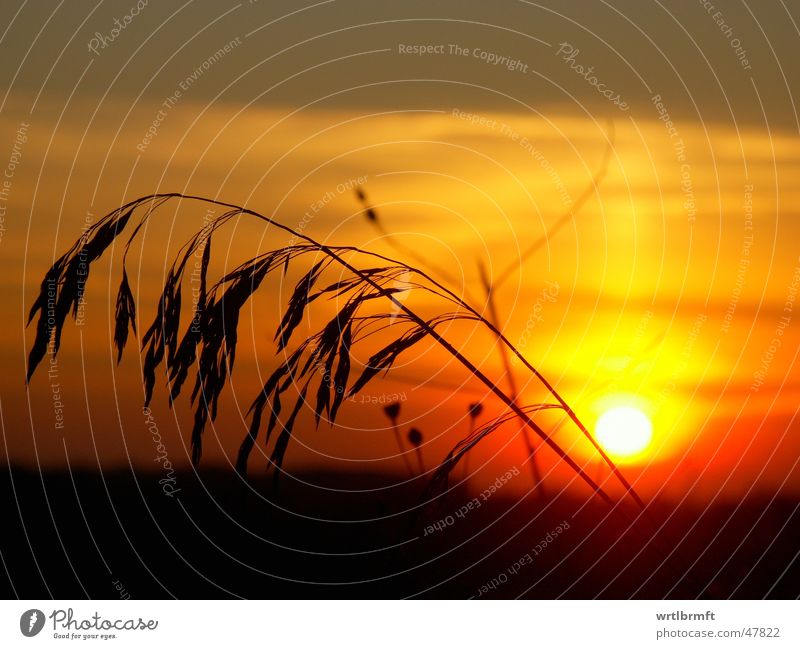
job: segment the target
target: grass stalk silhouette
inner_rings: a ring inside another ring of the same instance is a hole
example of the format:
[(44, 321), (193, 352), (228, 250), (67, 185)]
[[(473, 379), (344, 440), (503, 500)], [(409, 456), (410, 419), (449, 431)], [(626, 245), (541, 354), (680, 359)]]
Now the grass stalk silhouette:
[(421, 447), (423, 439), (422, 433), (416, 428), (412, 427), (409, 431), (407, 436), (409, 441), (415, 450), (420, 471), (420, 475), (425, 473), (425, 465)]
[[(426, 339), (434, 342), (467, 371), (504, 405), (508, 412), (460, 443), (434, 473), (437, 480), (445, 479), (464, 452), (504, 423), (516, 419), (545, 443), (601, 499), (613, 506), (612, 498), (532, 417), (543, 409), (561, 409), (596, 448), (627, 493), (643, 510), (646, 505), (554, 387), (528, 362), (495, 325), (450, 290), (422, 271), (387, 257), (351, 246), (329, 246), (248, 208), (218, 200), (175, 192), (149, 195), (133, 200), (98, 220), (54, 263), (45, 276), (29, 313), (28, 325), (36, 319), (35, 336), (28, 358), (27, 382), (48, 352), (57, 355), (68, 315), (75, 317), (92, 262), (98, 260), (137, 215), (139, 219), (124, 247), (122, 275), (116, 303), (114, 341), (119, 362), (131, 329), (136, 334), (136, 309), (125, 266), (128, 250), (147, 222), (165, 203), (172, 200), (216, 206), (226, 209), (186, 242), (170, 267), (152, 324), (142, 336), (144, 404), (152, 399), (157, 370), (163, 366), (169, 389), (170, 405), (179, 396), (190, 373), (197, 366), (191, 398), (195, 411), (191, 439), (191, 459), (196, 465), (202, 456), (202, 434), (208, 422), (217, 416), (218, 400), (234, 368), (240, 311), (269, 274), (288, 271), (289, 266), (311, 257), (313, 262), (293, 290), (274, 337), (281, 362), (261, 387), (248, 412), (251, 424), (240, 446), (235, 467), (245, 476), (248, 458), (264, 427), (265, 444), (269, 444), (273, 431), (279, 430), (269, 459), (277, 482), (294, 425), (322, 365), (330, 380), (318, 379), (314, 409), (317, 427), (323, 413), (332, 425), (344, 400), (360, 392), (376, 375), (390, 371), (399, 355)], [(545, 388), (557, 402), (522, 407), (437, 330), (441, 325), (455, 321), (472, 321), (487, 329)], [(219, 228), (239, 217), (253, 217), (291, 237), (292, 244), (257, 255), (212, 283), (208, 279), (212, 239)], [(198, 306), (199, 326), (189, 325), (180, 336), (181, 290), (189, 259), (202, 254)], [(318, 330), (299, 341), (294, 334), (311, 304), (320, 298), (345, 302), (336, 315)], [(360, 342), (399, 325), (403, 332), (371, 356), (357, 379), (351, 380), (351, 349)], [(406, 290), (423, 291), (454, 310), (425, 319), (396, 296)], [(285, 420), (278, 422), (289, 387), (296, 386), (299, 395)], [(338, 270), (341, 279), (320, 289), (317, 281), (330, 268)], [(364, 313), (374, 300), (391, 303), (392, 313)], [(413, 277), (402, 286), (396, 286), (399, 277)], [(362, 266), (363, 260), (379, 266)]]
[[(537, 449), (529, 435), (523, 432), (521, 436), (526, 447), (528, 455), (534, 487), (539, 495), (544, 497), (544, 487), (538, 464)], [(479, 261), (478, 266), (481, 280), (485, 293), (490, 322), (499, 323), (499, 315), (494, 296), (494, 286), (483, 263)], [(505, 346), (499, 345), (499, 353), (507, 379), (511, 398), (516, 402), (519, 398), (519, 392), (516, 381), (508, 350)]]
[[(514, 271), (518, 269), (571, 220), (592, 195), (607, 173), (616, 137), (614, 121), (610, 119), (608, 123), (608, 132), (602, 159), (590, 182), (577, 199), (547, 230), (544, 234), (526, 249), (517, 260), (512, 261), (495, 280), (491, 277), (482, 262), (478, 262), (479, 273), (485, 296), (489, 322), (498, 327), (500, 322), (495, 296), (496, 290), (510, 278)], [(356, 191), (356, 196), (362, 206), (367, 220), (386, 240), (393, 249), (423, 265), (435, 270), (440, 277), (456, 286), (457, 282), (447, 270), (438, 268), (401, 242), (386, 229), (363, 189), (359, 187)], [(498, 337), (500, 357), (509, 386), (509, 394), (514, 401), (518, 400), (519, 393), (507, 346)], [(536, 445), (527, 434), (523, 432), (522, 436), (527, 451), (534, 483), (541, 492), (543, 485), (536, 454), (538, 450)], [(610, 463), (610, 459), (601, 452), (601, 456), (605, 462)], [(474, 418), (471, 422), (471, 432), (474, 432)], [(465, 295), (470, 299), (469, 294), (465, 290)], [(584, 434), (592, 439), (584, 429)], [(599, 446), (594, 444), (599, 451)]]
[[(422, 268), (426, 268), (435, 273), (441, 280), (449, 283), (453, 288), (457, 287), (462, 283), (448, 269), (437, 264), (432, 260), (421, 255), (412, 247), (406, 245), (394, 234), (385, 228), (383, 221), (370, 201), (362, 187), (356, 187), (355, 192), (356, 197), (363, 209), (363, 213), (369, 223), (381, 236), (384, 242), (388, 244), (394, 251), (405, 259), (411, 260)], [(465, 286), (464, 293), (469, 302), (473, 300)]]
[[(476, 428), (477, 419), (483, 411), (483, 406), (480, 402), (476, 402), (469, 404), (468, 409), (469, 423), (468, 436), (471, 436), (475, 432)], [(462, 463), (462, 468), (464, 479), (469, 478), (469, 454), (465, 454)]]
[(607, 175), (611, 156), (614, 150), (616, 135), (616, 129), (613, 120), (609, 120), (606, 144), (601, 162), (594, 174), (591, 181), (584, 189), (575, 201), (547, 228), (546, 232), (523, 251), (519, 258), (511, 262), (493, 281), (493, 285), (496, 290), (506, 282), (513, 274), (517, 270), (538, 251), (547, 244), (549, 240), (569, 223), (574, 218), (576, 214), (596, 191), (598, 186)]
[(393, 430), (397, 446), (400, 454), (403, 458), (405, 465), (410, 477), (414, 478), (414, 471), (403, 444), (402, 438), (398, 424), (398, 418), (400, 411), (400, 402), (395, 402), (384, 407), (384, 412), (389, 419)]

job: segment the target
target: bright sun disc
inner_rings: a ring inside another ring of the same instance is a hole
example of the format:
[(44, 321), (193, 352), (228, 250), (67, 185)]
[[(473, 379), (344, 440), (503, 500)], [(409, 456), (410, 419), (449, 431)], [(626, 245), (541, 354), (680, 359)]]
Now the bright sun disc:
[(597, 422), (595, 433), (597, 440), (606, 452), (619, 458), (624, 458), (634, 456), (642, 452), (649, 445), (652, 435), (652, 424), (646, 415), (638, 409), (630, 407), (617, 407), (607, 411), (600, 416)]

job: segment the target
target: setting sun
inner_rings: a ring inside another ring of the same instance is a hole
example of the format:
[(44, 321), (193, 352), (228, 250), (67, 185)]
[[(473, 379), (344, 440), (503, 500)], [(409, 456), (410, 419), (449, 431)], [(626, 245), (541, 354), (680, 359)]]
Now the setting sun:
[(620, 460), (630, 459), (642, 453), (649, 445), (652, 435), (652, 425), (648, 417), (641, 411), (632, 407), (625, 406), (614, 408), (606, 411), (600, 416), (597, 422), (595, 432), (599, 444), (611, 455)]

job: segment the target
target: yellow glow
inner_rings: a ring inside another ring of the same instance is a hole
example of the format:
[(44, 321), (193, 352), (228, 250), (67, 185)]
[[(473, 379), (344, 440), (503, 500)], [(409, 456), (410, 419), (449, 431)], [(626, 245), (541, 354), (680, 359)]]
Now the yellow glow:
[(642, 453), (648, 446), (652, 437), (652, 425), (648, 417), (641, 411), (635, 408), (627, 406), (621, 406), (606, 411), (599, 418), (596, 425), (595, 434), (599, 443), (608, 454), (618, 459), (630, 459)]

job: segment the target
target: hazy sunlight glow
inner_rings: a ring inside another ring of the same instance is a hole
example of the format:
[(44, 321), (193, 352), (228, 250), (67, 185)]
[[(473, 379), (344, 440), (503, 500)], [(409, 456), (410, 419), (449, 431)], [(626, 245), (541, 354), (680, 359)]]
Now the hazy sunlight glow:
[(652, 426), (650, 421), (644, 413), (633, 407), (623, 406), (607, 410), (598, 419), (595, 432), (597, 440), (607, 453), (620, 459), (629, 459), (639, 454), (647, 448), (652, 436)]

